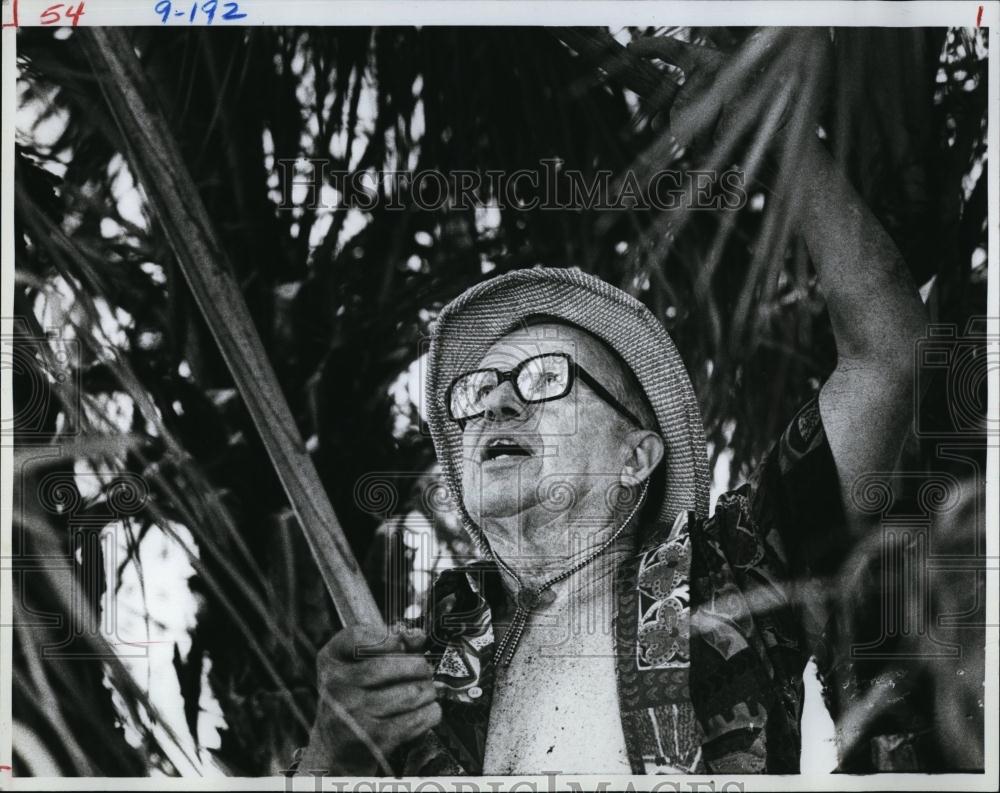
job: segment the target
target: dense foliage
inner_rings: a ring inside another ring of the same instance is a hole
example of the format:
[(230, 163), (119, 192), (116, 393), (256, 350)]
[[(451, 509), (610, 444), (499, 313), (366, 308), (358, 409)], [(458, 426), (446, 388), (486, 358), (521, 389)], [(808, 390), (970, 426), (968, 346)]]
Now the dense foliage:
[[(470, 285), (502, 271), (539, 264), (582, 267), (639, 296), (672, 331), (695, 382), (713, 452), (738, 481), (833, 366), (835, 350), (814, 273), (789, 221), (791, 209), (773, 190), (782, 173), (753, 128), (725, 151), (707, 134), (663, 164), (677, 169), (744, 162), (764, 150), (765, 164), (749, 185), (745, 211), (669, 213), (593, 209), (520, 210), (281, 208), (282, 162), (325, 157), (335, 170), (535, 170), (550, 157), (591, 176), (605, 168), (617, 174), (664, 154), (662, 120), (648, 118), (642, 101), (546, 29), (135, 29), (133, 39), (234, 270), (328, 492), (358, 556), (368, 556), (380, 521), (356, 502), (355, 484), (370, 471), (424, 472), (434, 456), (414, 403), (395, 397), (439, 307)], [(138, 474), (149, 485), (148, 501), (126, 520), (129, 541), (119, 569), (138, 564), (140, 544), (153, 527), (178, 527), (170, 539), (190, 546), (199, 608), (186, 653), (176, 649), (174, 663), (194, 744), (206, 682), (226, 721), (217, 762), (230, 772), (253, 776), (283, 769), (310, 719), (315, 648), (334, 629), (332, 609), (268, 460), (161, 231), (133, 183), (123, 142), (77, 36), (65, 30), (26, 29), (18, 32), (17, 311), (26, 338), (54, 325), (75, 342), (66, 383), (57, 384), (31, 438), (22, 422), (22, 444), (38, 436), (62, 444), (63, 456), (24, 469), (23, 493), (54, 472), (78, 490), (80, 471)], [(829, 145), (899, 246), (936, 319), (965, 327), (968, 318), (985, 313), (986, 183), (986, 36), (961, 29), (836, 29), (821, 124)], [(15, 719), (39, 738), (63, 773), (129, 774), (176, 770), (141, 689), (96, 661), (44, 656), (35, 649), (59, 630), (37, 625), (17, 632)], [(80, 508), (23, 513), (25, 553), (53, 547), (65, 536), (85, 537), (75, 566), (95, 612), (101, 610), (104, 563), (96, 536), (108, 521), (106, 483), (94, 494), (76, 493)], [(30, 605), (38, 612), (64, 613), (53, 578), (24, 574)], [(668, 31), (734, 50), (747, 32), (736, 28)], [(15, 402), (49, 385), (26, 369), (15, 375)], [(116, 727), (130, 709), (129, 737)]]

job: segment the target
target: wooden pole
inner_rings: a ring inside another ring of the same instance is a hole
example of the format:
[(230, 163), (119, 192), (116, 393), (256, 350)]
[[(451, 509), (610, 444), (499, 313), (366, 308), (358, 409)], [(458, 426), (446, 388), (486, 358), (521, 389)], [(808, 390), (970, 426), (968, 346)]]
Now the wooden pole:
[(360, 570), (302, 439), (228, 262), (209, 221), (208, 215), (172, 134), (155, 101), (134, 50), (124, 30), (114, 28), (81, 28), (76, 32), (83, 40), (113, 115), (121, 129), (131, 165), (168, 238), (192, 292), (253, 419), (305, 536), (343, 624), (383, 624), (382, 617)]

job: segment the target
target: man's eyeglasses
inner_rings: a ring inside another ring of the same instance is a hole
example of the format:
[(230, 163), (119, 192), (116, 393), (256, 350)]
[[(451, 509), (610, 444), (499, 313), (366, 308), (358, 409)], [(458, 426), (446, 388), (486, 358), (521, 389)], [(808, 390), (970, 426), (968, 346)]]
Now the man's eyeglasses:
[(601, 398), (640, 429), (642, 425), (640, 420), (566, 353), (548, 353), (526, 359), (510, 370), (504, 371), (494, 368), (484, 368), (463, 373), (456, 377), (448, 388), (445, 396), (450, 418), (464, 427), (466, 422), (484, 415), (486, 411), (484, 404), (490, 393), (505, 382), (511, 382), (518, 397), (525, 403), (539, 403), (561, 399), (569, 394), (577, 376)]

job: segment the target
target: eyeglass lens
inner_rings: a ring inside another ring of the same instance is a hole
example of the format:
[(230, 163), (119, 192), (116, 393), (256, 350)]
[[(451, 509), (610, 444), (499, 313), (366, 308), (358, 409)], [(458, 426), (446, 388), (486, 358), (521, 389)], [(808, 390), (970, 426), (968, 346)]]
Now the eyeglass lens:
[[(564, 396), (568, 390), (569, 380), (569, 360), (562, 355), (543, 355), (526, 360), (518, 369), (514, 385), (519, 397), (526, 402), (536, 402)], [(485, 413), (485, 401), (493, 390), (499, 385), (500, 379), (496, 370), (476, 370), (456, 378), (451, 390), (450, 407), (452, 416), (456, 419), (473, 417)]]
[(538, 356), (527, 360), (517, 375), (517, 389), (520, 397), (527, 402), (546, 400), (563, 394), (567, 389), (569, 378), (569, 372), (568, 361), (564, 356)]

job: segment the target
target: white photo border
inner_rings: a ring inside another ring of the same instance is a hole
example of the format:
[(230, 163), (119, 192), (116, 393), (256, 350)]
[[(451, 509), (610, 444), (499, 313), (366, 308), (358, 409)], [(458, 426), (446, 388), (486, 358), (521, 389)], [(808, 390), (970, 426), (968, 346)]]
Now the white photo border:
[[(0, 444), (0, 790), (253, 790), (424, 791), (593, 790), (603, 783), (605, 790), (713, 791), (802, 790), (998, 790), (998, 669), (1000, 662), (998, 535), (1000, 531), (1000, 438), (989, 435), (986, 480), (987, 538), (986, 671), (984, 728), (986, 771), (981, 774), (941, 774), (690, 776), (653, 777), (607, 776), (468, 777), (409, 780), (386, 778), (382, 780), (302, 777), (224, 778), (13, 778), (10, 769), (12, 753), (12, 573), (13, 447)], [(870, 0), (812, 1), (704, 0), (700, 2), (524, 0), (241, 0), (242, 26), (298, 25), (303, 26), (623, 26), (634, 25), (902, 27), (988, 27), (988, 79), (995, 99), (988, 104), (987, 152), (997, 152), (1000, 139), (998, 88), (1000, 78), (1000, 2), (936, 2), (877, 2)], [(13, 232), (14, 182), (13, 177), (17, 66), (15, 13), (19, 27), (41, 26), (40, 17), (52, 0), (2, 0), (2, 125), (0, 213), (0, 338), (10, 338), (13, 328), (14, 243)], [(994, 349), (1000, 336), (1000, 282), (995, 271), (1000, 240), (1000, 187), (997, 156), (987, 158), (988, 217), (988, 263), (987, 338)], [(88, 0), (79, 26), (160, 26), (151, 2)], [(988, 370), (988, 427), (1000, 424), (1000, 369)], [(0, 421), (11, 420), (13, 408), (10, 377), (0, 382)], [(987, 352), (995, 361), (1000, 349)]]

